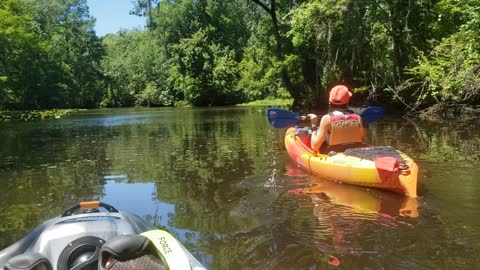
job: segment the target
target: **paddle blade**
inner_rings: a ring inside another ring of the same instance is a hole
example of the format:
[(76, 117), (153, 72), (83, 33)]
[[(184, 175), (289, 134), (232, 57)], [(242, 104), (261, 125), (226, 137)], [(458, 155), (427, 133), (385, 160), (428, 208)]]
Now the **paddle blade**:
[(267, 118), (271, 126), (275, 127), (276, 128), (285, 128), (294, 126), (298, 121), (300, 117), (298, 114), (286, 110), (275, 108), (268, 108), (267, 111)]
[(374, 122), (382, 118), (384, 114), (384, 109), (381, 107), (370, 107), (363, 109), (360, 113), (360, 115), (363, 121), (364, 124)]

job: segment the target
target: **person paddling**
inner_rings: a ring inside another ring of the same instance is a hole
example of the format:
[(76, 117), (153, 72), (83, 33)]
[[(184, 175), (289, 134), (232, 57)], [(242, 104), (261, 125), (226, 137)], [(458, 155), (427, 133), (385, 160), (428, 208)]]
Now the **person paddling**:
[(366, 146), (361, 142), (366, 133), (363, 125), (361, 117), (347, 108), (352, 94), (346, 85), (336, 85), (331, 90), (329, 96), (329, 113), (323, 116), (319, 122), (317, 115), (311, 113), (306, 116), (310, 119), (312, 129), (311, 142), (311, 146), (314, 151), (322, 153), (329, 153), (330, 151), (341, 152), (349, 148)]

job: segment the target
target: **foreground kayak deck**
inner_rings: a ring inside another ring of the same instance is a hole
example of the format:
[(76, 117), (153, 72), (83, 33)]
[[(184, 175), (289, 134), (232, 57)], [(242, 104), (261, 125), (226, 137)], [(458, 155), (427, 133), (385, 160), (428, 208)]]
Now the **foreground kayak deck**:
[[(45, 269), (59, 270), (82, 269), (92, 269), (98, 264), (99, 250), (104, 244), (119, 236), (132, 235), (140, 235), (151, 236), (156, 239), (152, 244), (159, 247), (161, 255), (171, 269), (187, 269), (202, 270), (206, 269), (180, 242), (167, 232), (160, 230), (133, 213), (119, 211), (109, 205), (96, 201), (91, 202), (83, 202), (67, 211), (61, 216), (50, 219), (37, 226), (22, 238), (0, 252), (0, 269), (4, 269), (5, 265), (12, 261), (16, 263), (26, 264), (30, 259), (33, 267), (21, 267), (13, 269), (38, 269), (35, 265), (38, 261), (39, 256), (51, 265)], [(87, 262), (82, 262), (86, 267), (73, 267), (74, 261), (88, 258)], [(109, 212), (100, 212), (95, 209), (99, 207), (105, 207)], [(88, 210), (77, 214), (72, 212), (83, 209)]]
[[(313, 152), (296, 133), (296, 128), (289, 128), (286, 133), (285, 138), (285, 145), (288, 153), (292, 160), (308, 172), (325, 178), (331, 180), (349, 184), (382, 189), (406, 195), (412, 197), (417, 197), (417, 188), (418, 166), (410, 157), (403, 153), (390, 147), (393, 154), (391, 155), (383, 153), (374, 158), (360, 155), (350, 155), (347, 150), (343, 153), (335, 153), (334, 155), (320, 154)], [(356, 153), (363, 151), (366, 153), (375, 151), (375, 147), (355, 148)], [(401, 163), (397, 160), (400, 159)]]

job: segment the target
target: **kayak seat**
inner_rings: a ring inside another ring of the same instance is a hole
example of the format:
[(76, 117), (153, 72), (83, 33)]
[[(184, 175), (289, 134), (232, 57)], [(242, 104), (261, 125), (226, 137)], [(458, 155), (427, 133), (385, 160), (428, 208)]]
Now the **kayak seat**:
[(319, 150), (319, 153), (323, 154), (338, 153), (343, 153), (347, 154), (347, 151), (350, 150), (357, 148), (361, 148), (369, 145), (362, 143), (358, 143), (342, 144), (338, 145), (330, 146), (326, 143), (324, 143)]
[(358, 158), (371, 160), (373, 161), (380, 158), (389, 157), (396, 159), (398, 164), (403, 164), (406, 162), (402, 156), (391, 146), (371, 146), (367, 147), (354, 148), (345, 150), (344, 154), (346, 155), (358, 157)]
[(141, 235), (122, 235), (114, 238), (107, 242), (101, 249), (100, 254), (98, 269), (103, 270), (132, 270), (136, 269), (149, 270), (160, 270), (167, 269), (161, 259), (154, 255), (156, 252), (149, 239)]
[(311, 136), (312, 132), (310, 128), (309, 127), (306, 127), (302, 128), (297, 128), (295, 131), (295, 135), (301, 140), (304, 145), (310, 148), (311, 148)]
[(376, 166), (377, 170), (385, 172), (396, 172), (400, 169), (401, 170), (405, 170), (410, 167), (406, 164), (406, 161), (393, 147), (389, 146), (376, 146), (374, 147), (368, 147), (353, 149), (346, 151), (345, 154), (357, 157), (374, 161)]
[(4, 270), (34, 270), (38, 269), (53, 270), (52, 266), (50, 262), (46, 257), (39, 253), (33, 253), (31, 254), (21, 254), (11, 258), (8, 260), (4, 267)]

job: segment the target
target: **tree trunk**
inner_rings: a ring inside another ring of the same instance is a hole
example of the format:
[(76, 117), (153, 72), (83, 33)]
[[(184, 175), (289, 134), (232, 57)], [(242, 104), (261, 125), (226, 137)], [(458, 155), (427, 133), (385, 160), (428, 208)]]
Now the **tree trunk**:
[[(260, 0), (251, 0), (265, 10), (271, 17), (272, 21), (273, 33), (275, 38), (276, 46), (275, 54), (278, 61), (283, 61), (284, 57), (283, 44), (280, 34), (278, 26), (278, 19), (276, 13), (276, 0), (270, 0), (270, 6), (268, 6)], [(290, 94), (294, 100), (294, 104), (302, 100), (302, 91), (298, 87), (293, 84), (289, 75), (286, 69), (282, 66), (281, 73), (281, 78), (284, 85), (286, 89)]]
[(388, 1), (390, 8), (389, 19), (391, 35), (394, 54), (395, 69), (394, 73), (395, 81), (397, 85), (405, 80), (405, 70), (407, 66), (406, 52), (406, 48), (405, 44), (404, 39), (403, 25), (401, 24), (400, 15), (401, 11), (396, 7), (394, 2)]

